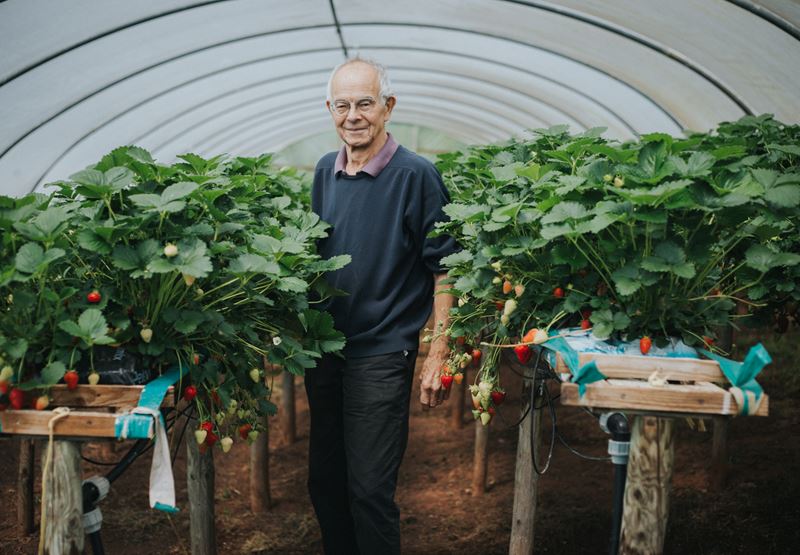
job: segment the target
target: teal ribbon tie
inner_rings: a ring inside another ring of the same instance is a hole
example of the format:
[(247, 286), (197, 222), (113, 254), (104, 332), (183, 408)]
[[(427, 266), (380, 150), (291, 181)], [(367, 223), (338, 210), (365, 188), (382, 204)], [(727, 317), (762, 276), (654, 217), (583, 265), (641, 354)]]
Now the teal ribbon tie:
[[(740, 403), (739, 414), (750, 414), (756, 411), (763, 392), (762, 387), (756, 382), (755, 378), (766, 365), (772, 362), (770, 355), (760, 342), (749, 350), (743, 362), (739, 362), (728, 359), (706, 350), (699, 350), (702, 354), (719, 363), (722, 372), (732, 385), (731, 391)], [(750, 402), (751, 397), (755, 403), (755, 407), (751, 407)]]
[(579, 354), (569, 344), (563, 337), (554, 337), (541, 346), (561, 355), (563, 359), (569, 368), (572, 375), (571, 382), (579, 385), (579, 396), (583, 397), (588, 384), (606, 379), (606, 376), (598, 369), (595, 361), (591, 361), (580, 367)]
[[(184, 366), (176, 366), (144, 386), (139, 399), (138, 406), (154, 409), (158, 409), (161, 405), (169, 387), (176, 383), (189, 369)], [(115, 436), (120, 439), (127, 423), (127, 434), (126, 439), (147, 439), (152, 436), (154, 422), (150, 416), (141, 414), (122, 414), (115, 419)], [(159, 414), (162, 426), (164, 425), (163, 415)]]

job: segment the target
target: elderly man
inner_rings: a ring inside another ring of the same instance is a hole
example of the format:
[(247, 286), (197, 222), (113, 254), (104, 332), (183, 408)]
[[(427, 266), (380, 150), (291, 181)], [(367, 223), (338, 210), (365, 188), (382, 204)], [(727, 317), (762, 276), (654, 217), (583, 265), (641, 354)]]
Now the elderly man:
[[(451, 237), (427, 238), (435, 223), (445, 218), (442, 209), (449, 196), (435, 167), (428, 161), (397, 144), (385, 128), (396, 102), (383, 66), (368, 60), (352, 59), (335, 68), (330, 77), (326, 104), (344, 146), (322, 157), (315, 170), (312, 197), (313, 210), (332, 226), (329, 237), (319, 242), (320, 252), (325, 257), (349, 253), (353, 261), (343, 269), (327, 274), (328, 282), (349, 294), (331, 298), (323, 303), (347, 338), (343, 358), (325, 356), (315, 369), (308, 370), (305, 381), (311, 416), (308, 487), (321, 529), (326, 554), (382, 555), (400, 552), (399, 511), (394, 501), (398, 471), (407, 444), (410, 394), (420, 331), (434, 308), (436, 326), (446, 327), (453, 296), (446, 294), (432, 295), (445, 275), (439, 259), (458, 250)], [(421, 371), (421, 403), (428, 408), (439, 405), (450, 392), (441, 388), (440, 371), (448, 355), (446, 338), (435, 339)]]

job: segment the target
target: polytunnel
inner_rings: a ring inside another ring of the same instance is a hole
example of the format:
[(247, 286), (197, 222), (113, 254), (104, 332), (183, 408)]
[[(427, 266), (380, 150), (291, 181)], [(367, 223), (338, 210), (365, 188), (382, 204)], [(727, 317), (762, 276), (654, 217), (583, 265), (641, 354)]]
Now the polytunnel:
[(392, 126), (403, 142), (422, 151), (436, 152), (464, 144), (500, 141), (534, 128), (567, 123), (573, 131), (606, 126), (609, 136), (625, 140), (652, 131), (708, 130), (721, 121), (767, 112), (788, 123), (799, 120), (800, 4), (777, 0), (581, 1), (466, 0), (389, 2), (377, 0), (314, 0), (272, 1), (250, 0), (104, 2), (77, 0), (70, 2), (12, 0), (0, 3), (0, 180), (4, 194), (20, 195), (84, 167), (118, 144), (138, 144), (166, 162), (182, 152), (249, 154), (280, 151), (288, 162), (305, 167), (337, 143), (323, 102), (330, 69), (353, 54), (373, 58), (387, 66), (399, 99)]

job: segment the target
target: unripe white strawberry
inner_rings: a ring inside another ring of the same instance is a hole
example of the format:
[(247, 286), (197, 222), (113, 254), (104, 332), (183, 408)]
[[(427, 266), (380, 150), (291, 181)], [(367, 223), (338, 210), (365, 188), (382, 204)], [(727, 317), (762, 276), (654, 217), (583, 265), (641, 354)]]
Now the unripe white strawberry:
[(146, 343), (150, 343), (151, 340), (153, 335), (153, 330), (149, 328), (143, 328), (140, 332), (140, 336), (142, 340)]
[(220, 440), (220, 444), (223, 451), (225, 453), (229, 452), (231, 448), (233, 443), (233, 439), (231, 437), (225, 436), (227, 437), (224, 437)]
[(197, 443), (202, 445), (205, 441), (207, 437), (207, 431), (202, 429), (199, 429), (194, 431), (195, 438)]
[(13, 369), (11, 366), (7, 365), (0, 370), (0, 381), (9, 381), (13, 375)]
[(100, 380), (100, 376), (97, 372), (93, 372), (89, 374), (88, 379), (88, 383), (93, 386), (98, 384)]
[(502, 325), (506, 326), (508, 325), (510, 321), (510, 317), (506, 314), (502, 314), (500, 320), (502, 324)]
[(534, 336), (533, 340), (534, 344), (541, 344), (547, 341), (549, 337), (547, 332), (543, 329), (538, 329)]
[(518, 284), (514, 286), (514, 288), (515, 296), (518, 298), (522, 296), (525, 290), (525, 289), (524, 285), (520, 284)]
[(250, 370), (249, 375), (252, 381), (258, 383), (260, 380), (260, 373), (259, 369), (254, 367)]
[(492, 281), (493, 284), (495, 285), (499, 285), (502, 281), (503, 280), (499, 277), (494, 277)]
[(257, 440), (259, 433), (257, 430), (253, 430), (249, 432), (248, 433), (248, 441), (253, 442)]
[(487, 426), (490, 421), (492, 417), (490, 413), (486, 412), (481, 412), (480, 417), (481, 423), (485, 426)]
[(495, 261), (497, 262), (493, 262), (491, 265), (492, 268), (499, 272), (500, 271), (502, 266), (500, 261)]
[(516, 311), (518, 305), (515, 299), (509, 299), (505, 301), (504, 308), (504, 312), (503, 310), (504, 315), (510, 316), (512, 314)]
[(163, 251), (164, 255), (169, 258), (175, 257), (178, 253), (178, 248), (175, 244), (169, 243), (164, 247)]
[(195, 283), (196, 277), (189, 274), (183, 273), (182, 276), (187, 287), (190, 287)]

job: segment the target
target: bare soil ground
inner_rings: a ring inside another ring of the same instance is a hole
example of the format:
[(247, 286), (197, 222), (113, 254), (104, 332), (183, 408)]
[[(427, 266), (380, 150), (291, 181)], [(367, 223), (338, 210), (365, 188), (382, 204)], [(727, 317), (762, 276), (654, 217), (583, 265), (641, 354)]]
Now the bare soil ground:
[[(710, 420), (707, 433), (692, 429), (683, 421), (677, 422), (676, 461), (666, 542), (666, 554), (795, 554), (800, 544), (800, 404), (799, 333), (795, 331), (766, 342), (776, 362), (764, 371), (760, 380), (771, 397), (769, 418), (734, 418), (729, 427), (730, 470), (726, 486), (715, 490), (709, 464), (712, 437)], [(401, 511), (404, 554), (474, 553), (484, 555), (507, 553), (511, 522), (514, 468), (521, 381), (510, 371), (502, 377), (510, 398), (491, 426), (488, 492), (478, 498), (470, 490), (474, 424), (466, 414), (463, 428), (455, 429), (448, 414), (455, 402), (427, 412), (412, 403), (411, 437), (401, 473), (397, 498)], [(266, 515), (254, 516), (248, 508), (248, 447), (238, 443), (228, 455), (215, 451), (217, 547), (220, 554), (321, 554), (319, 531), (305, 490), (308, 416), (301, 379), (296, 380), (298, 441), (288, 446), (274, 426), (270, 437), (272, 510)], [(607, 552), (610, 525), (612, 465), (580, 459), (557, 443), (549, 471), (540, 480), (535, 537), (535, 553), (594, 554)], [(107, 554), (188, 554), (189, 508), (185, 488), (185, 448), (174, 465), (180, 514), (170, 516), (148, 508), (149, 455), (136, 462), (114, 485), (102, 508), (104, 519), (102, 534)], [(0, 441), (0, 491), (5, 502), (0, 504), (0, 554), (35, 554), (38, 535), (22, 535), (17, 531), (15, 496), (17, 464), (17, 442), (4, 437)], [(581, 411), (557, 405), (557, 424), (562, 434), (578, 451), (603, 456), (607, 438), (592, 417)], [(126, 444), (110, 449), (87, 444), (84, 455), (116, 461), (126, 451)], [(84, 476), (108, 470), (85, 462)], [(549, 442), (549, 418), (544, 419), (544, 444)]]

